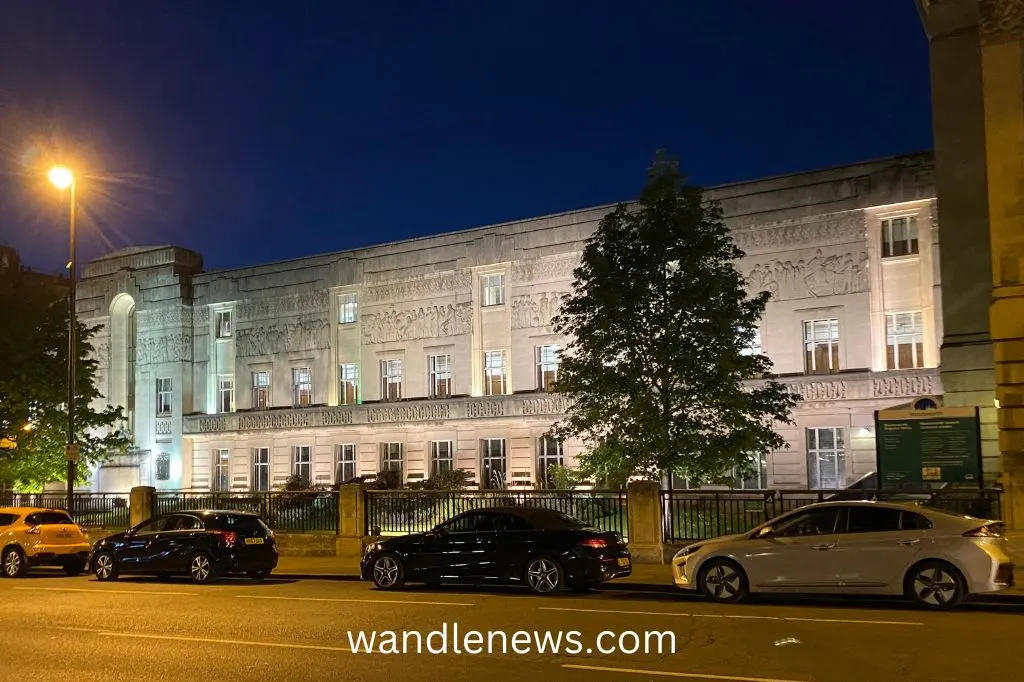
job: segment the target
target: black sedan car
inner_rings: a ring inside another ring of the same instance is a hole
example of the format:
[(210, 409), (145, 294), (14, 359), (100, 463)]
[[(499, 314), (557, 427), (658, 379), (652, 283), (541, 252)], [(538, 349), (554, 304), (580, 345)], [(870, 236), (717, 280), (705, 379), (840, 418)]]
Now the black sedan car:
[(498, 507), (465, 512), (425, 533), (391, 538), (367, 546), (361, 565), (362, 579), (372, 581), (380, 589), (392, 589), (406, 582), (427, 583), (525, 584), (537, 594), (552, 594), (566, 587), (583, 590), (614, 578), (631, 575), (631, 556), (620, 535), (591, 528), (564, 513), (544, 508), (518, 507)]
[(188, 575), (195, 583), (206, 583), (227, 574), (244, 574), (254, 579), (263, 579), (278, 565), (278, 551), (273, 533), (256, 514), (234, 511), (197, 510), (159, 515), (125, 532), (102, 539), (93, 546), (89, 562), (90, 570), (100, 581), (115, 580), (121, 574), (140, 574), (167, 577), (174, 575)]

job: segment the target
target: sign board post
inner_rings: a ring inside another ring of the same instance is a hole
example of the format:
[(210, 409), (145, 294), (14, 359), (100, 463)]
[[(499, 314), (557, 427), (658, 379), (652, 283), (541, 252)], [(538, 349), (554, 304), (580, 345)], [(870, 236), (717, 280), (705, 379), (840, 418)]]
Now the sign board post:
[(69, 461), (77, 462), (79, 458), (80, 450), (80, 446), (77, 444), (68, 444), (65, 449), (66, 459)]
[(879, 487), (883, 489), (920, 489), (951, 483), (983, 485), (978, 407), (944, 407), (936, 409), (893, 409), (876, 411), (876, 453)]

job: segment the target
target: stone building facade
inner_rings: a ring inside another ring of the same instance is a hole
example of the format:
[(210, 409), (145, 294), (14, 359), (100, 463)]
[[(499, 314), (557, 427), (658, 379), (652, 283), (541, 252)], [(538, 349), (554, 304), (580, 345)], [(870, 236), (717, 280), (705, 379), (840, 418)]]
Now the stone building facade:
[[(544, 485), (546, 465), (573, 462), (583, 444), (550, 442), (543, 435), (566, 407), (565, 399), (545, 389), (557, 373), (557, 350), (567, 343), (550, 325), (586, 241), (608, 206), (348, 251), (238, 269), (204, 272), (200, 255), (178, 247), (130, 248), (88, 263), (79, 288), (79, 315), (101, 329), (95, 340), (101, 390), (110, 401), (125, 406), (137, 448), (94, 471), (93, 489), (117, 491), (142, 483), (162, 489), (273, 489), (295, 473), (321, 485), (394, 467), (410, 483), (448, 466), (472, 471), (482, 487), (503, 480), (509, 487)], [(774, 293), (762, 324), (758, 349), (773, 359), (776, 371), (803, 398), (784, 434), (791, 447), (768, 456), (757, 479), (738, 482), (749, 487), (839, 487), (874, 469), (873, 411), (943, 393), (937, 368), (942, 327), (936, 214), (931, 156), (915, 155), (712, 188), (746, 257), (740, 266), (752, 289)]]

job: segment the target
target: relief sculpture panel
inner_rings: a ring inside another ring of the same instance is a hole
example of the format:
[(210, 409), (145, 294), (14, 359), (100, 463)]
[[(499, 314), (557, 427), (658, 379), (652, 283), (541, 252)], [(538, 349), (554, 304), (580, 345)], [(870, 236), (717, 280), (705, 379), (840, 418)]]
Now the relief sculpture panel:
[(251, 357), (276, 354), (285, 351), (300, 351), (325, 349), (329, 347), (329, 333), (330, 325), (326, 319), (318, 319), (272, 325), (264, 325), (237, 330), (236, 351), (237, 357)]
[(863, 292), (869, 290), (867, 252), (825, 255), (819, 248), (813, 257), (805, 262), (802, 258), (796, 262), (776, 259), (763, 264), (758, 264), (746, 275), (750, 292), (769, 291), (774, 300), (785, 300), (820, 297)]
[(362, 315), (362, 330), (365, 342), (373, 344), (407, 340), (448, 337), (471, 333), (473, 326), (473, 312), (472, 303), (467, 302), (453, 305), (421, 307), (417, 309), (399, 310), (393, 309), (385, 312)]
[(559, 292), (545, 293), (521, 295), (513, 298), (511, 310), (512, 320), (512, 328), (517, 329), (549, 326), (553, 317), (558, 314), (563, 297), (569, 294)]
[(389, 283), (370, 287), (365, 290), (364, 297), (367, 302), (382, 302), (425, 298), (450, 295), (467, 292), (471, 290), (473, 279), (472, 275), (469, 271), (453, 273), (413, 280)]
[(580, 254), (571, 254), (566, 256), (530, 261), (524, 261), (514, 264), (512, 268), (512, 278), (514, 282), (521, 282), (558, 279), (572, 279), (575, 268), (580, 265)]
[(863, 240), (865, 227), (863, 216), (860, 212), (833, 216), (813, 222), (796, 222), (759, 226), (752, 229), (733, 231), (732, 236), (737, 246), (745, 252), (792, 247), (800, 247), (818, 243), (843, 243)]
[(314, 313), (326, 313), (329, 306), (329, 294), (325, 291), (253, 301), (248, 301), (237, 306), (237, 316), (239, 320), (251, 320)]
[(136, 347), (136, 360), (138, 364), (153, 364), (165, 362), (192, 362), (192, 339), (191, 332), (165, 335), (160, 337), (142, 338), (138, 339)]

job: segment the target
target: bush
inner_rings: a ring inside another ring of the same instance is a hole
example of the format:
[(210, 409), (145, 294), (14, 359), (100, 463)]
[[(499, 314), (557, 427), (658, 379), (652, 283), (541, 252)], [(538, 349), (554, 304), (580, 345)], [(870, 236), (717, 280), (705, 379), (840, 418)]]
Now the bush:
[(408, 485), (410, 489), (435, 490), (462, 490), (466, 488), (469, 482), (473, 480), (473, 473), (462, 469), (453, 469), (436, 474), (425, 480)]

